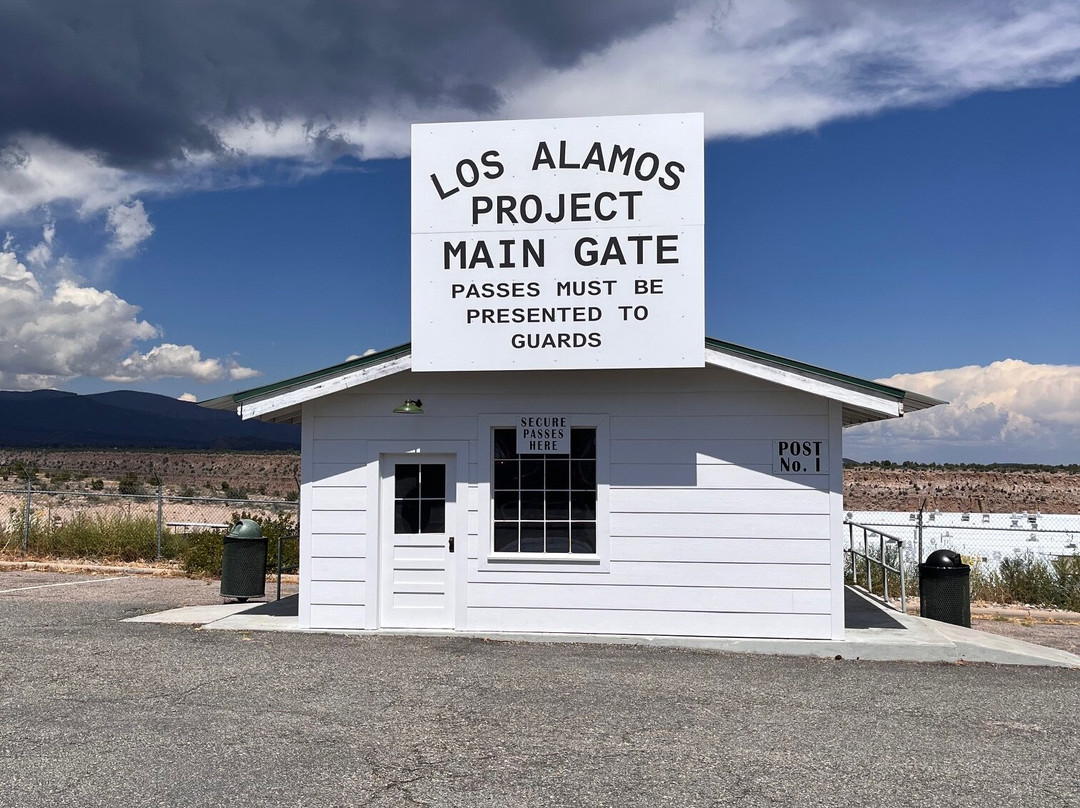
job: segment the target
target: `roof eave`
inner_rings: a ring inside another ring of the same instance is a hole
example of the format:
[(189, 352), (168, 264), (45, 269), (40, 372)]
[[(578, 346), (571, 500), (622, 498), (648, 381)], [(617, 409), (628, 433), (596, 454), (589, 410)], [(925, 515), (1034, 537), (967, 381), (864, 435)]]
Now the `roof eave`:
[[(900, 417), (906, 412), (921, 410), (946, 402), (879, 383), (866, 380), (715, 339), (705, 338), (705, 363), (842, 402), (844, 426)], [(266, 421), (293, 423), (299, 422), (302, 403), (406, 370), (411, 369), (411, 344), (402, 345), (314, 372), (250, 390), (201, 402), (201, 406), (216, 409), (233, 409), (244, 418), (259, 418)]]

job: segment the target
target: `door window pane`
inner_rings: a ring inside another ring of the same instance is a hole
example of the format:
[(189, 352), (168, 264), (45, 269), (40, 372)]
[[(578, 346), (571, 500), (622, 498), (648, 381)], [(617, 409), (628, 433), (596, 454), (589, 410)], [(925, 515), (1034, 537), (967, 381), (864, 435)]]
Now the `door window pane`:
[(416, 464), (396, 464), (395, 469), (395, 498), (399, 499), (419, 497), (419, 480), (420, 466)]
[(394, 464), (394, 529), (397, 534), (445, 533), (446, 467), (441, 463), (407, 464)]
[(441, 500), (420, 500), (420, 533), (445, 533), (445, 502)]
[(445, 468), (444, 464), (422, 464), (422, 475), (420, 479), (420, 497), (424, 499), (444, 499), (446, 479)]
[(412, 534), (419, 533), (419, 500), (399, 500), (395, 502), (395, 533), (400, 534)]

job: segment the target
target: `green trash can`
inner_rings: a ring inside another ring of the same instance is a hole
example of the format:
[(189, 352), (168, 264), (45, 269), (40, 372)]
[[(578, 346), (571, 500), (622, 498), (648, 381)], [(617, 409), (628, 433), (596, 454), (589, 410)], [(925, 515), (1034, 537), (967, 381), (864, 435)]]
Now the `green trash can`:
[(224, 539), (220, 593), (223, 597), (245, 602), (250, 598), (261, 598), (265, 596), (266, 569), (268, 546), (268, 539), (262, 535), (260, 524), (250, 519), (241, 519), (226, 535)]
[(920, 616), (970, 628), (971, 624), (970, 609), (970, 566), (962, 563), (961, 555), (952, 550), (938, 550), (931, 553), (919, 568)]

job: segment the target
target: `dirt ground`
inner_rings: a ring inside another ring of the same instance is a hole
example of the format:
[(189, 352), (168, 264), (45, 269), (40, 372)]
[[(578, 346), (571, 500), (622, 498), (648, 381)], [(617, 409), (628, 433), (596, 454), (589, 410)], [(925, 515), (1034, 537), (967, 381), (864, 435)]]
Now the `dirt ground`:
[(1029, 471), (958, 471), (852, 467), (844, 470), (844, 507), (853, 510), (912, 511), (920, 508), (945, 512), (999, 513), (1032, 512), (1038, 511), (1044, 514), (1080, 514), (1080, 475), (1065, 472)]
[(972, 628), (989, 633), (1021, 640), (1043, 646), (1055, 648), (1075, 654), (1080, 654), (1080, 622), (1042, 622), (1009, 618), (993, 617), (972, 617)]
[[(52, 484), (48, 487), (74, 489), (87, 486), (91, 479), (102, 479), (106, 490), (115, 490), (121, 476), (133, 473), (142, 484), (154, 476), (162, 478), (167, 494), (175, 495), (185, 488), (195, 489), (186, 496), (221, 490), (225, 487), (281, 498), (299, 490), (299, 454), (291, 453), (66, 450), (54, 449), (0, 449), (0, 487), (19, 487), (20, 478), (11, 466), (22, 462), (38, 469), (38, 480)], [(902, 468), (853, 467), (844, 470), (844, 507), (855, 510), (926, 510), (1011, 513), (1021, 511), (1080, 514), (1080, 474), (1044, 471), (955, 471)]]
[(297, 492), (299, 485), (299, 454), (286, 452), (261, 453), (241, 452), (221, 452), (66, 450), (51, 449), (0, 449), (0, 488), (19, 487), (23, 479), (12, 467), (22, 462), (37, 471), (38, 481), (55, 490), (76, 490), (88, 487), (93, 479), (101, 479), (106, 491), (117, 489), (119, 480), (127, 474), (134, 474), (139, 484), (146, 485), (151, 478), (160, 476), (167, 495), (176, 495), (187, 489), (182, 495), (191, 496), (231, 489), (263, 494), (279, 500)]

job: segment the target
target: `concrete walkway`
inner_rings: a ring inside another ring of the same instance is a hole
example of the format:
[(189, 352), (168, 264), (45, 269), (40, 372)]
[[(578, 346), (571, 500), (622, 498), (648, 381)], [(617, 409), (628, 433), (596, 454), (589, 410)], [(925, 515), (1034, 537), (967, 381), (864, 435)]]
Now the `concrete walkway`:
[[(380, 634), (471, 637), (510, 641), (638, 644), (705, 649), (743, 653), (872, 660), (951, 663), (974, 662), (1015, 665), (1080, 668), (1080, 655), (889, 610), (859, 590), (846, 588), (846, 639), (842, 641), (752, 639), (661, 636), (604, 636), (575, 634), (483, 633), (422, 630), (379, 631)], [(196, 625), (209, 630), (309, 632), (298, 627), (297, 595), (282, 600), (263, 603), (230, 603), (219, 605), (186, 607), (130, 618), (127, 622), (177, 623)], [(316, 630), (320, 633), (374, 634), (370, 631)]]

